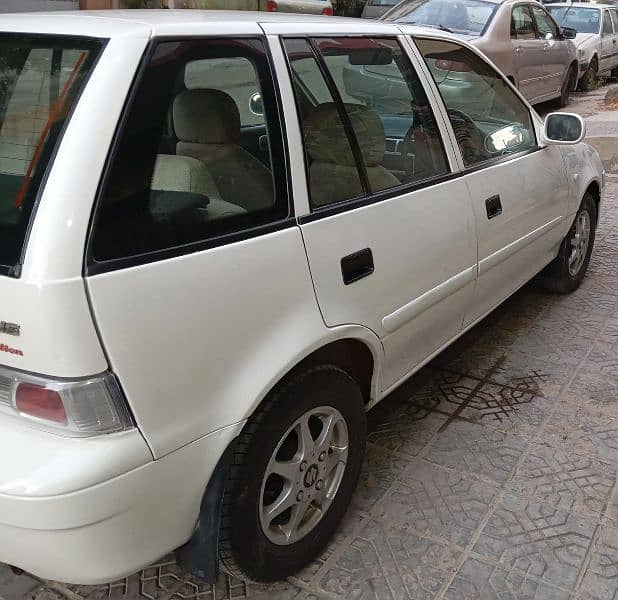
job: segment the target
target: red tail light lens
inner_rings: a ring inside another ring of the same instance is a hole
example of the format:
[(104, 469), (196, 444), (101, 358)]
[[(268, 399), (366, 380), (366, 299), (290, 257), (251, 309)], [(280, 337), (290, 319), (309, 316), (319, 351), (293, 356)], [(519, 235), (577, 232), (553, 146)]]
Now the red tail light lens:
[(456, 72), (470, 72), (470, 66), (463, 62), (449, 60), (439, 59), (435, 63), (435, 67), (440, 70)]
[(56, 391), (28, 383), (20, 383), (17, 387), (15, 394), (15, 406), (20, 412), (30, 416), (54, 422), (63, 424), (67, 422), (67, 417), (63, 403), (60, 394)]
[(274, 0), (268, 0), (266, 4), (266, 10), (270, 12), (277, 12), (278, 10), (278, 5), (276, 1)]
[(333, 8), (331, 7), (327, 7), (322, 10), (322, 15), (333, 16)]

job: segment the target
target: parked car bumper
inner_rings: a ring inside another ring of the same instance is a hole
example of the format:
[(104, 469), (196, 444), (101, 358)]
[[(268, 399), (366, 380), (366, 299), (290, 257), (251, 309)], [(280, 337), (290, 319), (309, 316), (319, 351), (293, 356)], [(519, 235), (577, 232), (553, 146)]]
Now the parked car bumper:
[[(154, 461), (138, 430), (102, 439), (71, 439), (27, 429), (19, 431), (0, 426), (0, 464), (0, 478), (0, 562), (17, 566), (41, 578), (84, 584), (102, 583), (123, 577), (159, 558), (186, 542), (194, 530), (204, 489), (219, 457), (237, 433), (240, 426), (224, 428)], [(115, 459), (117, 472), (126, 467), (126, 460), (116, 460), (129, 453), (143, 464), (113, 475)], [(89, 484), (78, 489), (68, 489), (68, 479)], [(95, 482), (90, 474), (103, 471), (107, 472), (104, 480)], [(35, 468), (34, 456), (38, 456), (38, 468)]]

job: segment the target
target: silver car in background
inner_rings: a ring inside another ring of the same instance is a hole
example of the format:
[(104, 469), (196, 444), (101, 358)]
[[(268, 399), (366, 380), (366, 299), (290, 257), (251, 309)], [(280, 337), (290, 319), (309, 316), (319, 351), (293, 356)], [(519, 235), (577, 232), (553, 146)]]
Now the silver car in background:
[(260, 0), (260, 10), (265, 10), (271, 12), (282, 12), (295, 13), (314, 14), (333, 15), (333, 7), (330, 0)]
[(571, 40), (577, 33), (569, 27), (560, 28), (542, 4), (535, 1), (507, 0), (404, 0), (385, 14), (383, 20), (435, 28), (454, 33), (476, 46), (493, 61), (532, 104), (557, 99), (560, 107), (567, 105), (570, 92), (576, 87), (579, 71), (576, 48)]

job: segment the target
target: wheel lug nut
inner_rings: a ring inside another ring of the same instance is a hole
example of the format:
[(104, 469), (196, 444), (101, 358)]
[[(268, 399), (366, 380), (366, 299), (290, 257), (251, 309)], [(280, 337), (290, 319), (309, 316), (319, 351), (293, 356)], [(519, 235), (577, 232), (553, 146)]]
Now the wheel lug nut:
[(321, 490), (324, 484), (322, 479), (318, 480), (316, 484), (316, 488), (317, 490)]
[(304, 497), (304, 493), (301, 489), (301, 491), (299, 491), (296, 498), (298, 502), (302, 501)]
[(300, 470), (301, 472), (305, 470), (307, 466), (307, 462), (306, 461), (302, 461), (300, 465)]
[(319, 456), (318, 460), (321, 462), (325, 460), (326, 456), (326, 452), (324, 451), (322, 451)]

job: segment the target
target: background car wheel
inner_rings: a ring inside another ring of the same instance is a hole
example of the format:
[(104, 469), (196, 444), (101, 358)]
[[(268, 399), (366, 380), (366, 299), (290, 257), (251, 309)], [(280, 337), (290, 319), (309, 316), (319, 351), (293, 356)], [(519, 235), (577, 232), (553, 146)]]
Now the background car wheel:
[(337, 527), (349, 503), (359, 477), (365, 447), (366, 425), (364, 402), (360, 387), (344, 370), (331, 365), (322, 365), (307, 368), (295, 374), (275, 392), (251, 418), (239, 437), (223, 499), (219, 551), (221, 567), (230, 574), (247, 580), (270, 581), (282, 579), (296, 572), (314, 558), (323, 548)]
[(558, 100), (558, 106), (563, 109), (568, 103), (571, 91), (574, 89), (577, 75), (577, 70), (572, 64), (569, 69), (563, 82), (561, 90), (561, 94)]
[(583, 91), (589, 91), (595, 88), (597, 82), (598, 68), (598, 62), (595, 56), (591, 61), (586, 71), (582, 77), (579, 82), (579, 88)]
[(546, 288), (556, 293), (569, 293), (578, 288), (585, 275), (589, 262), (594, 242), (597, 219), (596, 203), (590, 194), (586, 193), (569, 231), (562, 243), (557, 257), (546, 269), (543, 273), (543, 282)]

